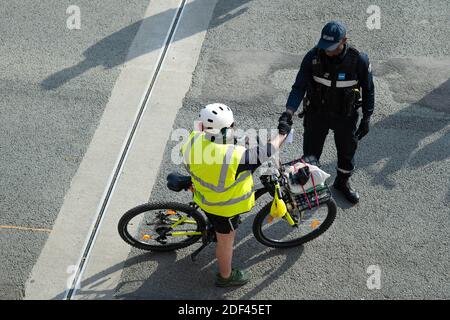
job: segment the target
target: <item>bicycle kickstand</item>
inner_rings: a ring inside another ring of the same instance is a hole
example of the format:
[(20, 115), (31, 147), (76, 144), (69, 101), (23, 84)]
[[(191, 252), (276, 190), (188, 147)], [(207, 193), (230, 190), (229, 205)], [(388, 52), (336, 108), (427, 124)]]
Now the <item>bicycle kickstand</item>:
[(197, 256), (205, 247), (209, 245), (209, 242), (203, 242), (201, 246), (195, 251), (191, 254), (191, 258), (192, 262), (195, 262)]
[(210, 225), (208, 228), (207, 226), (207, 230), (202, 236), (202, 245), (195, 251), (191, 254), (191, 259), (193, 262), (195, 261), (198, 254), (207, 246), (212, 242), (217, 242), (216, 234), (215, 234), (214, 230)]

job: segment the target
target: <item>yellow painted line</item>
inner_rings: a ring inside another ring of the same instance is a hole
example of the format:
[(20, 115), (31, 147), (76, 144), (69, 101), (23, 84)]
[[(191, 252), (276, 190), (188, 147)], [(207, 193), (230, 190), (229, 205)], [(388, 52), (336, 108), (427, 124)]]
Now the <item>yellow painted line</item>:
[(39, 228), (30, 228), (26, 227), (12, 226), (6, 226), (0, 225), (0, 229), (11, 229), (25, 231), (31, 231), (42, 232), (46, 232), (50, 233), (52, 231), (51, 229)]

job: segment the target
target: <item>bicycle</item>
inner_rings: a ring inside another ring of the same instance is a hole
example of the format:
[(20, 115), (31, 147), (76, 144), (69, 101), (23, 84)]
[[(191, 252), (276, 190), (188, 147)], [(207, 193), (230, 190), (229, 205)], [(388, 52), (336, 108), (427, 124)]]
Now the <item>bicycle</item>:
[[(273, 198), (276, 190), (275, 186), (279, 186), (279, 197), (283, 199), (286, 204), (288, 211), (282, 218), (273, 218), (270, 214), (271, 202), (267, 203), (255, 216), (252, 229), (255, 238), (264, 245), (275, 248), (288, 248), (301, 245), (316, 238), (325, 232), (332, 224), (336, 216), (337, 207), (327, 183), (317, 186), (314, 191), (299, 193), (293, 193), (289, 186), (290, 182), (288, 177), (285, 173), (287, 167), (299, 161), (303, 161), (320, 167), (320, 163), (313, 157), (305, 157), (283, 164), (279, 164), (277, 169), (270, 174), (264, 174), (260, 176), (260, 183), (255, 186), (255, 200), (268, 192)], [(209, 244), (216, 241), (214, 228), (205, 215), (199, 211), (199, 206), (193, 202), (186, 204), (174, 202), (156, 202), (142, 204), (127, 211), (121, 218), (118, 224), (118, 231), (122, 239), (132, 246), (143, 250), (160, 251), (170, 251), (187, 247), (202, 239), (202, 245), (191, 255), (192, 261)], [(191, 177), (172, 173), (167, 176), (167, 185), (170, 190), (177, 192), (189, 190), (194, 193)], [(301, 234), (304, 229), (305, 234)]]

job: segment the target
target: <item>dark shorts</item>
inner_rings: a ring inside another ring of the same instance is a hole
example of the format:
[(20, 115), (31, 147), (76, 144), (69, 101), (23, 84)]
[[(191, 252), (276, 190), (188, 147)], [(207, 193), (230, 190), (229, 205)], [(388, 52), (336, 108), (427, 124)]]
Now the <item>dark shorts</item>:
[(222, 234), (227, 234), (237, 229), (239, 224), (241, 223), (240, 215), (233, 216), (228, 218), (212, 214), (207, 213), (205, 212), (206, 215), (209, 220), (214, 227), (215, 231)]

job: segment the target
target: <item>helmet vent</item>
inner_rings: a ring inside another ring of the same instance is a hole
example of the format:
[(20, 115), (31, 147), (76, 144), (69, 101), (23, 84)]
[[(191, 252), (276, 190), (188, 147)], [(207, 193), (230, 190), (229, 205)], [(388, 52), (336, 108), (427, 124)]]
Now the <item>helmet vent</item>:
[(219, 107), (223, 112), (223, 109), (220, 105)]
[(208, 122), (213, 123), (213, 120), (212, 119), (208, 119)]
[(217, 115), (217, 112), (216, 111), (212, 111), (213, 114)]

